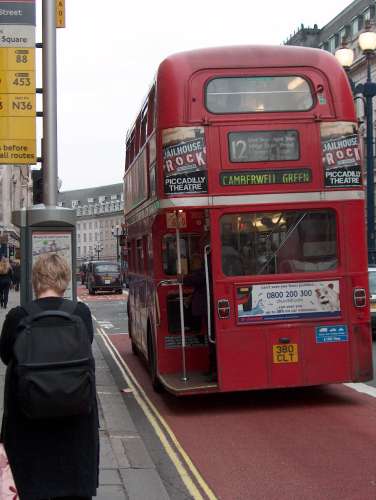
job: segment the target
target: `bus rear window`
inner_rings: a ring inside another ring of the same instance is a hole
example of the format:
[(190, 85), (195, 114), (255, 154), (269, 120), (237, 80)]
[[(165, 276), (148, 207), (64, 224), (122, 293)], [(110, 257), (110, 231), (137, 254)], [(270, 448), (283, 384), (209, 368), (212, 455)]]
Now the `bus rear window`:
[(305, 111), (310, 109), (313, 105), (313, 99), (310, 87), (307, 81), (301, 77), (297, 76), (259, 76), (255, 77), (222, 77), (213, 79), (206, 85), (206, 106), (209, 111), (216, 114), (229, 113), (272, 112), (295, 111)]
[(225, 275), (231, 276), (315, 272), (321, 272), (336, 269), (337, 265), (337, 244), (336, 217), (334, 211), (330, 210), (313, 211), (309, 210), (296, 210), (294, 211), (266, 212), (256, 212), (232, 214), (223, 216), (220, 222), (221, 227), (222, 255), (222, 270)]

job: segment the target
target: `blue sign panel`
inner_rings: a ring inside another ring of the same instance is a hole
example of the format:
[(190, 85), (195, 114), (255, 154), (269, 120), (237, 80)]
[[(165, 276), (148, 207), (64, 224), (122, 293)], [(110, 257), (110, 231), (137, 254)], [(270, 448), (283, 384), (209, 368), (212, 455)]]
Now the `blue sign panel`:
[(315, 328), (316, 338), (316, 343), (342, 342), (348, 342), (348, 330), (347, 325), (329, 325), (327, 326), (321, 326)]

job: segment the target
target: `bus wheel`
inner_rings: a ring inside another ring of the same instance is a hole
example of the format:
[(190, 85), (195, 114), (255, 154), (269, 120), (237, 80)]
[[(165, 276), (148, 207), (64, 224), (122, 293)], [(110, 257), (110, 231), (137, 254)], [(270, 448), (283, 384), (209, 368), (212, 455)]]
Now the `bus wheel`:
[(129, 302), (128, 301), (127, 307), (128, 325), (128, 333), (130, 338), (131, 344), (131, 348), (132, 352), (134, 355), (138, 355), (138, 350), (136, 345), (133, 339), (132, 333), (131, 320), (130, 310), (129, 306)]
[(154, 343), (152, 338), (150, 325), (148, 324), (147, 342), (148, 346), (149, 369), (151, 377), (151, 380), (154, 391), (159, 393), (163, 391), (163, 387), (158, 377), (157, 372), (157, 363), (156, 359)]

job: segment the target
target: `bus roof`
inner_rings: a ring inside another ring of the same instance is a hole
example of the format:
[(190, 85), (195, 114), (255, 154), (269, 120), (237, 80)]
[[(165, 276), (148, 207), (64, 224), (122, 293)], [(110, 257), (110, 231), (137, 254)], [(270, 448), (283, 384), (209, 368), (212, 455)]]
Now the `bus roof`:
[[(350, 84), (345, 71), (335, 57), (330, 53), (321, 49), (293, 46), (249, 45), (251, 46), (235, 46), (208, 48), (195, 50), (174, 54), (168, 57), (160, 64), (157, 74), (157, 85), (160, 108), (164, 110), (163, 119), (159, 124), (164, 128), (170, 127), (182, 120), (185, 112), (184, 103), (186, 92), (194, 74), (205, 71), (214, 76), (216, 71), (220, 72), (233, 69), (238, 74), (242, 69), (250, 71), (254, 74), (264, 70), (270, 72), (274, 67), (277, 74), (279, 69), (284, 70), (289, 67), (294, 68), (297, 72), (302, 67), (302, 74), (307, 70), (313, 70), (322, 75), (329, 87), (330, 101), (333, 107), (334, 115), (343, 120), (355, 121), (355, 109)], [(310, 113), (317, 112), (314, 108)]]
[(169, 56), (160, 64), (159, 71), (163, 70), (165, 66), (172, 64), (178, 65), (189, 74), (201, 69), (252, 67), (273, 67), (300, 66), (305, 67), (310, 66), (318, 68), (325, 72), (329, 67), (332, 71), (335, 65), (343, 75), (343, 70), (341, 66), (334, 56), (330, 53), (321, 49), (296, 46), (246, 45), (242, 46), (228, 46), (199, 49), (173, 54)]

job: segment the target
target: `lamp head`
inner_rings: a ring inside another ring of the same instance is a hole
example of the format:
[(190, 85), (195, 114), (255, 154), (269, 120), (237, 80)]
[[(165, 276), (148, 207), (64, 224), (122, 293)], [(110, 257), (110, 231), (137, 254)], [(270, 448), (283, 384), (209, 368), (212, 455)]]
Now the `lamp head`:
[(354, 53), (353, 49), (349, 48), (347, 45), (347, 40), (343, 37), (341, 47), (335, 52), (335, 56), (336, 58), (342, 66), (343, 68), (348, 69), (350, 68), (354, 60)]
[(373, 28), (369, 20), (367, 20), (364, 30), (359, 36), (358, 41), (358, 43), (362, 51), (367, 54), (368, 53), (374, 52), (376, 49), (376, 33)]

